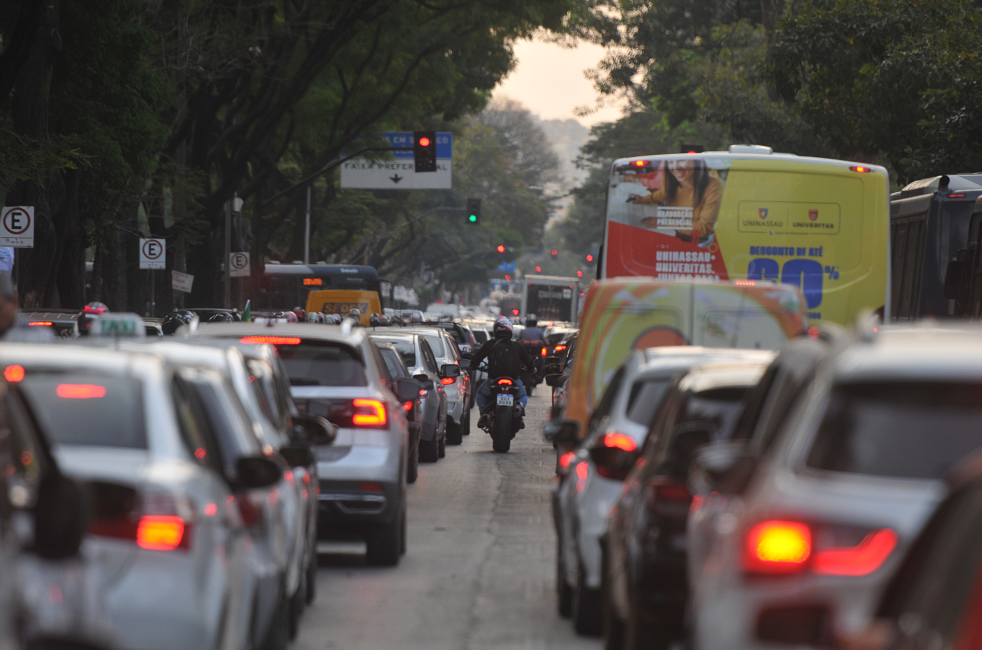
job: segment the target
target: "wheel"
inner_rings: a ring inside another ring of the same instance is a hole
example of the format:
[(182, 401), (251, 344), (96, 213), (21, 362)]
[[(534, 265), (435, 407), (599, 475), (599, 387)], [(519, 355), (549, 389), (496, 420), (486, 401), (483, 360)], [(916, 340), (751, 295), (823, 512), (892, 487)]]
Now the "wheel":
[[(438, 453), (439, 458), (444, 458), (446, 454), (447, 435), (445, 435), (439, 440)], [(450, 426), (450, 421), (448, 418), (448, 426), (447, 428), (449, 432)]]
[(366, 563), (371, 566), (394, 566), (398, 564), (403, 548), (402, 534), (405, 522), (404, 510), (394, 518), (390, 523), (377, 525), (370, 530), (367, 537)]
[(574, 628), (578, 634), (594, 636), (602, 634), (602, 621), (600, 607), (600, 594), (599, 590), (588, 588), (585, 583), (585, 571), (581, 564), (577, 572), (577, 580), (572, 597), (572, 615)]
[(462, 443), (462, 424), (455, 423), (448, 419), (446, 437), (446, 444), (454, 445), (458, 445)]
[(260, 646), (261, 650), (285, 650), (289, 644), (290, 640), (290, 602), (283, 596), (278, 603), (265, 638)]
[(529, 398), (533, 395), (534, 387), (533, 382), (529, 381), (525, 386), (526, 393)]
[(507, 453), (510, 448), (510, 439), (501, 439), (493, 438), (493, 451), (499, 453)]
[(413, 445), (409, 455), (407, 466), (407, 483), (415, 483), (418, 477), (418, 466), (420, 458), (420, 447), (424, 442), (420, 439), (417, 444)]
[(557, 597), (559, 614), (565, 618), (571, 617), (572, 609), (573, 589), (566, 583), (561, 541), (557, 541), (556, 579)]
[(419, 460), (422, 462), (433, 463), (437, 462), (439, 455), (439, 447), (438, 436), (434, 436), (434, 439), (428, 441), (421, 439), (419, 443), (418, 454)]
[(600, 604), (603, 627), (604, 641), (604, 650), (623, 650), (624, 624), (617, 615), (609, 589), (608, 564), (609, 560), (605, 549), (602, 549), (602, 556)]
[(468, 410), (462, 420), (462, 435), (470, 435), (471, 431), (471, 406)]
[(318, 573), (318, 557), (315, 551), (308, 564), (306, 582), (306, 602), (308, 605), (314, 602), (316, 598), (316, 584)]

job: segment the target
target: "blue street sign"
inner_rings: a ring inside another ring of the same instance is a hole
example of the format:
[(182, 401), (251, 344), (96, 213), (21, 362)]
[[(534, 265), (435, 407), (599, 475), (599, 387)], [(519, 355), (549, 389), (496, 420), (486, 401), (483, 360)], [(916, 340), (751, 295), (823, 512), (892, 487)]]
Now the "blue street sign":
[(512, 261), (510, 262), (501, 262), (497, 268), (498, 271), (509, 272), (516, 272), (516, 262)]
[[(437, 155), (437, 160), (448, 160), (452, 158), (452, 133), (448, 132), (438, 132), (436, 137)], [(390, 142), (392, 146), (405, 147), (413, 147), (413, 132), (386, 132), (381, 134)], [(414, 155), (412, 150), (392, 152), (397, 159), (413, 159)]]

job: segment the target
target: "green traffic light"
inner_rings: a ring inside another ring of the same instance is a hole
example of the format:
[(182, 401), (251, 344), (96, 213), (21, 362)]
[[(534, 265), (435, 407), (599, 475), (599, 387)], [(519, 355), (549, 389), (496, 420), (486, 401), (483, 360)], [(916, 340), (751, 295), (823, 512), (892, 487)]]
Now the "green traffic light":
[(472, 214), (472, 215), (469, 216), (469, 221), (473, 223), (477, 221), (477, 216)]

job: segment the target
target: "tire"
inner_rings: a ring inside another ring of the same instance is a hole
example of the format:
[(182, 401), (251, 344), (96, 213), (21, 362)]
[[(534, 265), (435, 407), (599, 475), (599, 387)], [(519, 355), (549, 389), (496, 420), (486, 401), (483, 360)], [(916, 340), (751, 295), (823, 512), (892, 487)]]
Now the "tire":
[(446, 437), (446, 444), (453, 445), (458, 445), (462, 443), (462, 424), (455, 423), (448, 419)]
[(624, 624), (618, 616), (615, 608), (611, 599), (608, 571), (609, 560), (606, 549), (602, 549), (601, 585), (601, 613), (603, 625), (604, 643), (604, 650), (624, 650)]
[(418, 452), (419, 461), (429, 463), (436, 463), (439, 457), (439, 447), (438, 436), (434, 436), (432, 440), (428, 441), (421, 439), (419, 443)]
[(420, 459), (420, 447), (423, 443), (422, 439), (419, 439), (410, 452), (407, 467), (407, 483), (415, 483), (418, 477), (418, 466)]
[[(446, 454), (447, 434), (439, 440), (438, 453), (438, 458), (444, 458)], [(450, 421), (448, 419), (448, 428)]]
[(497, 453), (507, 453), (510, 449), (510, 440), (507, 439), (503, 440), (497, 439), (493, 439), (493, 451)]
[(463, 418), (462, 421), (461, 431), (463, 435), (470, 435), (471, 431), (471, 414), (472, 406), (467, 412)]
[(581, 564), (577, 572), (577, 582), (572, 594), (572, 616), (574, 628), (578, 634), (590, 636), (599, 636), (602, 631), (602, 622), (600, 604), (600, 594), (599, 590), (588, 588), (585, 583), (585, 572)]
[(568, 619), (571, 615), (572, 611), (573, 589), (566, 583), (561, 541), (557, 541), (556, 578), (558, 609), (560, 616)]
[(638, 610), (632, 594), (628, 621), (624, 624), (624, 641), (623, 646), (624, 650), (667, 650), (669, 639), (663, 630), (647, 621), (643, 614)]
[(370, 530), (366, 538), (367, 545), (366, 556), (366, 563), (370, 566), (394, 566), (398, 564), (403, 548), (402, 534), (405, 522), (404, 517), (405, 509), (389, 523), (377, 525)]
[(306, 602), (308, 605), (313, 603), (316, 598), (316, 584), (318, 573), (318, 558), (316, 550), (312, 555), (307, 568), (306, 589)]
[(284, 596), (278, 603), (265, 638), (260, 646), (260, 650), (284, 650), (288, 647), (290, 640), (290, 603)]
[(494, 423), (494, 428), (492, 432), (493, 450), (499, 453), (505, 453), (509, 451), (513, 427), (513, 412), (512, 407), (496, 407)]

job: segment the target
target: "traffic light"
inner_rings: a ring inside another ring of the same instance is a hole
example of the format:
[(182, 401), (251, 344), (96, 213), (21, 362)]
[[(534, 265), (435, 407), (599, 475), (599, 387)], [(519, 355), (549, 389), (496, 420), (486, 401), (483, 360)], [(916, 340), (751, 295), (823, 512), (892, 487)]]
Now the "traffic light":
[(467, 214), (467, 223), (475, 225), (479, 224), (480, 217), (481, 201), (480, 199), (468, 198), (466, 210)]
[(587, 262), (593, 262), (594, 260), (594, 256), (591, 254), (587, 254), (586, 259)]
[(499, 244), (496, 249), (498, 253), (505, 253), (506, 249), (504, 245), (501, 245)]
[(536, 265), (535, 270), (537, 273), (541, 273), (541, 267)]
[(555, 257), (558, 255), (558, 250), (556, 249), (552, 249), (551, 254), (554, 258)]
[(418, 131), (414, 133), (414, 154), (415, 170), (417, 173), (424, 172), (437, 172), (436, 133), (433, 131)]
[(578, 278), (582, 278), (583, 276), (583, 271), (579, 270), (576, 273)]

